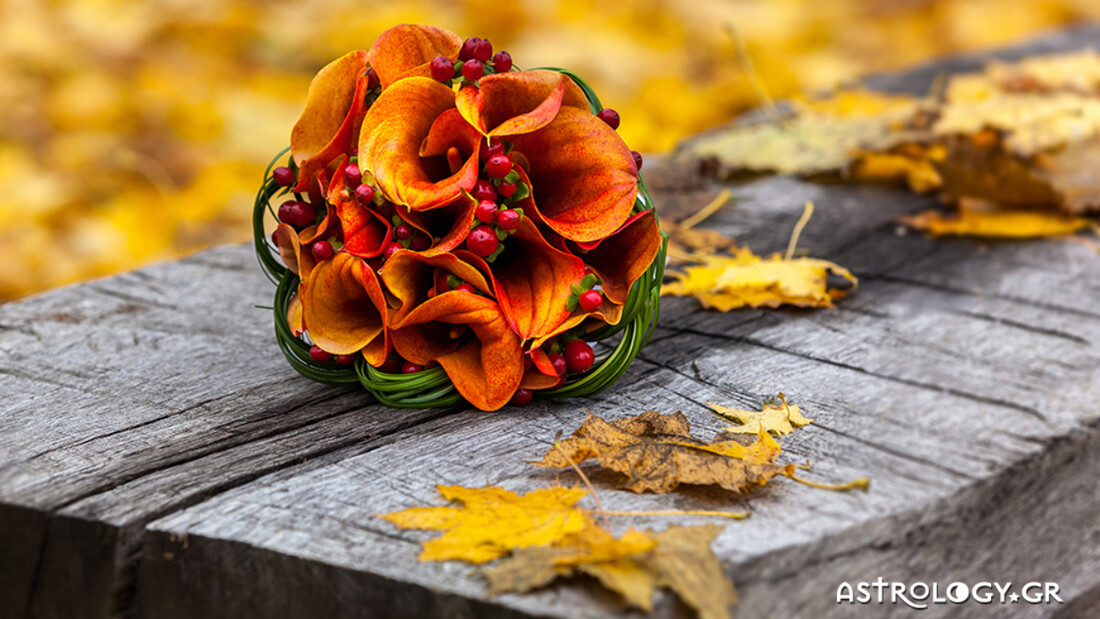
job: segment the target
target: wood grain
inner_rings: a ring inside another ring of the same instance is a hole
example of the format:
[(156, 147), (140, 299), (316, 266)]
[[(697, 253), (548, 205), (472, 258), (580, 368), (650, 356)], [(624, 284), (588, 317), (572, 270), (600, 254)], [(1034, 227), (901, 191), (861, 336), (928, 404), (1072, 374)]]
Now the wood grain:
[[(799, 246), (849, 267), (861, 278), (860, 290), (833, 310), (705, 312), (689, 299), (663, 298), (660, 329), (620, 383), (601, 396), (489, 414), (471, 410), (393, 410), (377, 406), (361, 391), (318, 386), (295, 375), (275, 347), (268, 305), (272, 291), (247, 247), (227, 247), (0, 307), (0, 617), (626, 616), (611, 597), (583, 579), (531, 595), (487, 598), (484, 580), (467, 564), (415, 562), (419, 543), (431, 534), (397, 530), (375, 514), (439, 501), (434, 484), (501, 485), (516, 491), (575, 481), (574, 475), (532, 468), (558, 430), (573, 431), (590, 411), (611, 418), (653, 409), (685, 412), (699, 435), (709, 439), (725, 423), (707, 412), (706, 401), (749, 408), (781, 390), (816, 422), (783, 439), (786, 461), (815, 463), (805, 476), (830, 483), (871, 476), (868, 493), (828, 493), (781, 480), (744, 498), (698, 489), (659, 497), (618, 491), (616, 477), (590, 470), (607, 509), (752, 509), (752, 519), (729, 524), (713, 546), (744, 599), (736, 617), (909, 615), (905, 605), (854, 609), (834, 603), (842, 581), (1056, 581), (1062, 586), (1063, 606), (937, 606), (927, 616), (1088, 616), (1100, 595), (1100, 258), (1082, 245), (1054, 242), (991, 243), (929, 239), (898, 231), (897, 216), (929, 207), (932, 200), (890, 188), (814, 184), (790, 178), (766, 178), (733, 188), (741, 201), (707, 222), (762, 252), (781, 251), (806, 199), (819, 207)], [(976, 56), (873, 80), (876, 87), (919, 92), (938, 70), (977, 64)], [(1100, 39), (1100, 27), (1063, 32), (1020, 49), (1071, 49)], [(674, 182), (678, 173), (661, 190), (705, 201), (713, 187), (703, 177)], [(659, 528), (712, 521), (688, 517), (620, 519), (616, 527)], [(673, 617), (684, 610), (673, 597), (661, 595), (654, 615)]]

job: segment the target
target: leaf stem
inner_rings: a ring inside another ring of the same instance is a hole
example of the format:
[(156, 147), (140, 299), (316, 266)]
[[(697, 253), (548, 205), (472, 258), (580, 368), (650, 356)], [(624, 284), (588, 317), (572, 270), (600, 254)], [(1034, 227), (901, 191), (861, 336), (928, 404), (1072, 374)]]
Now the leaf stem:
[(804, 211), (797, 223), (792, 233), (784, 259), (785, 260), (790, 260), (794, 254), (798, 241), (803, 230), (812, 216), (814, 211), (814, 205), (812, 201), (806, 201)]
[(862, 477), (846, 483), (840, 484), (826, 484), (814, 482), (797, 477), (793, 473), (785, 475), (792, 480), (814, 488), (827, 490), (844, 491), (855, 489), (864, 490), (868, 490), (870, 482), (868, 478)]
[(607, 516), (608, 512), (604, 508), (595, 490), (587, 476), (571, 458), (565, 450), (560, 446), (560, 432), (559, 436), (555, 437), (554, 446), (570, 465), (577, 474), (588, 489), (597, 506), (597, 513), (599, 513), (604, 523), (604, 529), (610, 532), (610, 523)]
[(700, 223), (716, 212), (728, 203), (732, 194), (728, 189), (723, 189), (714, 199), (695, 213), (678, 224), (680, 230), (687, 230)]

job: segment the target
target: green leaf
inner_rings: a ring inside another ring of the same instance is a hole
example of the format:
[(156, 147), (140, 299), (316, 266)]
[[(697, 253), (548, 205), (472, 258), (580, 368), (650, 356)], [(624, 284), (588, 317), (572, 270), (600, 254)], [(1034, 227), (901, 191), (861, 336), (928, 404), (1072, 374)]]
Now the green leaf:
[(583, 294), (587, 290), (581, 285), (575, 284), (571, 286), (572, 294), (576, 296)]
[(498, 241), (502, 241), (506, 239), (508, 235), (507, 231), (497, 227), (495, 233), (497, 237)]
[(502, 183), (503, 182), (514, 184), (519, 181), (519, 176), (517, 172), (513, 169), (502, 179)]
[(597, 279), (595, 275), (590, 273), (585, 276), (582, 280), (580, 285), (586, 290), (590, 290), (596, 283)]
[(517, 201), (523, 200), (529, 197), (531, 194), (529, 187), (524, 183), (517, 183), (516, 190), (512, 197), (512, 200)]
[(571, 312), (575, 310), (578, 306), (579, 301), (579, 297), (575, 296), (570, 296), (566, 302), (566, 308)]

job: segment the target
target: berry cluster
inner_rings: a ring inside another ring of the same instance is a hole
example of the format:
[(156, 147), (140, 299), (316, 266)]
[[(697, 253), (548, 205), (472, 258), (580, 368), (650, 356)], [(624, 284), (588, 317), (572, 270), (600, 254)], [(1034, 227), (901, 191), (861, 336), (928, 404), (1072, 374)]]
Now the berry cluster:
[(490, 138), (481, 142), (479, 155), (480, 161), (484, 161), (479, 179), (471, 194), (476, 201), (475, 218), (465, 242), (468, 250), (492, 263), (504, 250), (503, 241), (519, 227), (524, 217), (523, 209), (517, 204), (530, 196), (530, 188), (522, 182), (513, 162), (509, 155), (510, 145), (497, 138)]
[(490, 73), (506, 73), (512, 69), (512, 58), (508, 52), (500, 51), (494, 54), (492, 45), (489, 40), (476, 37), (469, 37), (463, 43), (456, 61), (452, 61), (449, 57), (438, 55), (430, 63), (431, 78), (450, 86), (455, 78), (460, 78), (468, 83), (475, 83), (483, 76)]

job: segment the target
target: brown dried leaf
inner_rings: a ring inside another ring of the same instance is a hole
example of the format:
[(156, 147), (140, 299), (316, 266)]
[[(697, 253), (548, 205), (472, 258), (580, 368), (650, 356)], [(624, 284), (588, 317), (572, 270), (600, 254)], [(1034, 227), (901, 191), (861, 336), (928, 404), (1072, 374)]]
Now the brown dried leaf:
[(728, 607), (739, 602), (733, 585), (726, 577), (720, 562), (710, 549), (710, 544), (723, 529), (719, 526), (671, 527), (664, 532), (644, 534), (632, 529), (617, 539), (589, 519), (585, 529), (549, 547), (517, 549), (511, 556), (485, 571), (492, 595), (507, 592), (526, 592), (549, 585), (559, 577), (568, 577), (581, 573), (594, 577), (605, 587), (619, 594), (627, 605), (646, 611), (652, 610), (652, 596), (657, 587), (668, 587), (704, 618), (728, 617)]
[(794, 465), (779, 466), (773, 463), (781, 450), (778, 444), (765, 432), (761, 431), (755, 443), (745, 446), (735, 441), (703, 442), (690, 435), (690, 423), (682, 413), (663, 415), (651, 410), (638, 416), (608, 421), (590, 414), (582, 426), (560, 444), (561, 449), (553, 448), (535, 465), (546, 467), (569, 467), (569, 461), (578, 463), (591, 458), (597, 459), (602, 467), (616, 471), (628, 477), (627, 488), (636, 492), (668, 493), (680, 484), (715, 485), (734, 492), (743, 492), (754, 486), (762, 485), (776, 475), (794, 475)]

